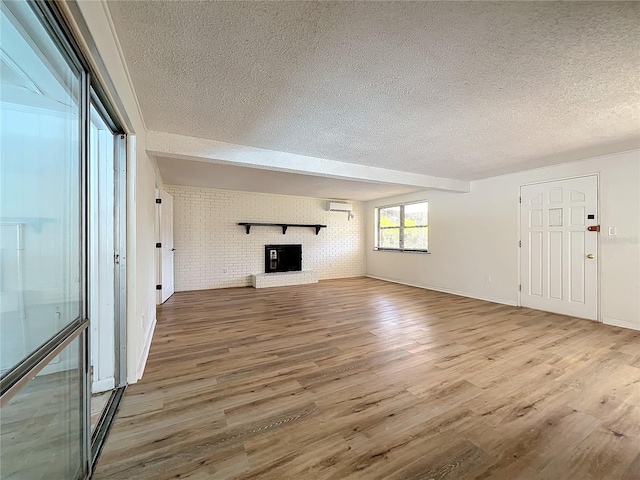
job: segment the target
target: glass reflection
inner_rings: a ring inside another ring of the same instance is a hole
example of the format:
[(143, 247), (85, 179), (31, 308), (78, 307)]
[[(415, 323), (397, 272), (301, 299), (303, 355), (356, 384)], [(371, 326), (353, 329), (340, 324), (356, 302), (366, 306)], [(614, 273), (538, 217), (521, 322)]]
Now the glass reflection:
[(65, 479), (78, 478), (82, 468), (81, 461), (82, 430), (81, 415), (81, 370), (79, 366), (81, 336), (75, 339), (11, 400), (0, 409), (0, 477), (4, 480), (24, 480)]
[(72, 69), (29, 6), (23, 2), (2, 2), (0, 13), (0, 123), (0, 303), (0, 373), (7, 372), (80, 315), (80, 232), (80, 153), (79, 149), (81, 80), (78, 72)]

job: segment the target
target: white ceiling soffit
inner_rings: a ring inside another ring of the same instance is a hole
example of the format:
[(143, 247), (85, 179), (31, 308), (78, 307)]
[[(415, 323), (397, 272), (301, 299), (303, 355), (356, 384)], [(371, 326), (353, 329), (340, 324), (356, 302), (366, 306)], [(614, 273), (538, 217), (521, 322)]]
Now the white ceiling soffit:
[(227, 143), (160, 132), (148, 131), (146, 137), (146, 148), (148, 153), (157, 157), (168, 157), (176, 159), (191, 160), (250, 167), (276, 171), (294, 173), (340, 179), (345, 179), (419, 187), (423, 189), (429, 188), (459, 192), (470, 192), (470, 185), (468, 181), (434, 177), (430, 176), (317, 158), (283, 152)]
[(341, 200), (367, 201), (422, 190), (419, 187), (345, 180), (244, 167), (163, 157), (156, 157), (163, 180), (166, 184), (180, 185), (285, 195)]
[(108, 3), (147, 126), (153, 130), (307, 156), (438, 177), (470, 180), (635, 148), (639, 143), (640, 107), (640, 2), (283, 2), (117, 1)]

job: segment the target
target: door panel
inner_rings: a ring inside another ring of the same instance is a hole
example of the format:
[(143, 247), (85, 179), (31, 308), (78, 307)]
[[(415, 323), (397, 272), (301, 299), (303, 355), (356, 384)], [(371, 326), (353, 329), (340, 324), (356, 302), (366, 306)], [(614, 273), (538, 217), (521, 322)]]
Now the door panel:
[(530, 284), (530, 294), (533, 295), (542, 296), (543, 288), (543, 271), (542, 267), (543, 263), (543, 247), (542, 232), (529, 232), (530, 240), (529, 250), (530, 260), (529, 272)]
[(548, 233), (549, 242), (548, 240), (549, 250), (548, 260), (549, 282), (549, 297), (552, 298), (562, 300), (563, 296), (563, 243), (562, 232), (554, 231)]
[(586, 256), (585, 247), (585, 232), (575, 232), (570, 232), (570, 263), (573, 268), (569, 271), (571, 288), (570, 291), (570, 300), (574, 302), (585, 303), (585, 278), (584, 260)]
[(585, 318), (597, 319), (598, 234), (587, 230), (588, 225), (598, 225), (597, 176), (579, 178), (531, 185), (521, 187), (521, 237), (522, 241), (521, 256), (521, 302), (523, 306), (543, 310)]
[(173, 236), (173, 197), (165, 191), (161, 190), (160, 219), (161, 249), (161, 303), (164, 303), (174, 292), (174, 259)]
[(87, 77), (61, 43), (40, 11), (36, 2), (4, 1), (0, 3), (0, 359), (0, 467), (2, 479), (84, 479), (88, 471), (88, 439), (86, 428), (86, 370), (84, 360), (86, 353), (85, 271), (84, 176), (85, 159), (82, 154), (85, 144), (84, 123)]

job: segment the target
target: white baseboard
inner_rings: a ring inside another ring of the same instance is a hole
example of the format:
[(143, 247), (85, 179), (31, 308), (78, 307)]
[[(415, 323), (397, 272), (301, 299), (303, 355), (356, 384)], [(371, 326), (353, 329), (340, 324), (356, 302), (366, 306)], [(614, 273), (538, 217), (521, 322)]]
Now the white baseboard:
[(157, 321), (155, 317), (146, 334), (145, 339), (144, 347), (138, 363), (137, 370), (137, 380), (141, 379), (146, 365), (154, 333)]
[(636, 330), (640, 330), (640, 324), (618, 319), (603, 317), (602, 321), (604, 324), (619, 327)]
[(415, 284), (394, 279), (376, 276), (367, 274), (366, 277), (372, 278), (393, 283), (396, 283), (419, 288), (436, 291), (479, 300), (512, 306), (518, 306), (516, 301), (512, 301), (489, 297), (484, 297), (455, 290), (438, 287), (435, 286)]

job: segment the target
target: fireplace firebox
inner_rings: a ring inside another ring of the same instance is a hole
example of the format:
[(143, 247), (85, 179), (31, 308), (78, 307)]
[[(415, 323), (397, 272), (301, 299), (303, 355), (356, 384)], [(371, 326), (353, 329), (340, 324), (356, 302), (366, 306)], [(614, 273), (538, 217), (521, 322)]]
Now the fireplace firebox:
[(265, 245), (265, 273), (296, 271), (302, 271), (302, 245), (298, 244), (292, 244), (290, 245)]

